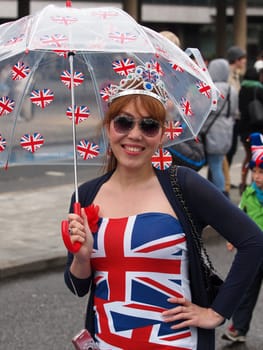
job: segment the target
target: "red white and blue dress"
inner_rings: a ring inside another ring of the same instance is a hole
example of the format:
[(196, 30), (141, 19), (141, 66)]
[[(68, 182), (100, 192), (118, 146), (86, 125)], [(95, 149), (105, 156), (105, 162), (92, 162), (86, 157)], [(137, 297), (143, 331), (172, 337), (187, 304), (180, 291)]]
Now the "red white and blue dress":
[(167, 302), (168, 297), (185, 297), (191, 300), (188, 271), (188, 261), (185, 235), (179, 222), (176, 218), (170, 215), (161, 213), (145, 213), (123, 218), (102, 218), (100, 224), (98, 232), (94, 235), (94, 250), (91, 261), (94, 274), (94, 282), (96, 286), (94, 300), (96, 337), (102, 350), (124, 349), (128, 350), (137, 349), (161, 349), (195, 350), (197, 346), (197, 332), (195, 328), (186, 328), (178, 330), (171, 329), (171, 323), (162, 322), (161, 312), (176, 305)]

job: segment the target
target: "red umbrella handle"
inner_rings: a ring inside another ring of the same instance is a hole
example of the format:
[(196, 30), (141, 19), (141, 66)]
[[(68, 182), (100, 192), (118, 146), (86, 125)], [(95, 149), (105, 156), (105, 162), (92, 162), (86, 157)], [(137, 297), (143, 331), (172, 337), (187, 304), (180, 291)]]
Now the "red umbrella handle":
[[(67, 220), (63, 220), (61, 223), (61, 231), (63, 240), (66, 247), (72, 254), (77, 253), (81, 247), (82, 244), (79, 242), (78, 241), (73, 243), (71, 241), (69, 231), (69, 225)], [(81, 207), (79, 202), (75, 202), (77, 203), (74, 203), (74, 213), (80, 215), (81, 211)]]

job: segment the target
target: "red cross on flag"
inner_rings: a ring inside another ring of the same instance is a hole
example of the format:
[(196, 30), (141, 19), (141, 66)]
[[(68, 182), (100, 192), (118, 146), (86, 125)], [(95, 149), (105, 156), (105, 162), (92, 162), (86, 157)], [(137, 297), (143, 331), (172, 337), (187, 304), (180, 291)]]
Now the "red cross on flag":
[(0, 152), (3, 152), (5, 150), (6, 146), (6, 141), (0, 133)]
[(186, 116), (192, 116), (193, 114), (192, 108), (190, 102), (186, 98), (182, 97), (181, 100), (180, 104), (183, 111)]
[[(77, 125), (88, 118), (90, 116), (90, 112), (88, 106), (74, 106), (74, 110), (75, 124)], [(68, 107), (66, 114), (68, 118), (72, 120), (73, 113), (72, 112), (72, 106)]]
[(44, 47), (45, 46), (50, 46), (56, 48), (56, 47), (60, 47), (66, 42), (67, 44), (68, 40), (68, 39), (65, 35), (61, 34), (55, 34), (51, 35), (45, 35), (41, 38), (40, 39)]
[(42, 108), (44, 108), (50, 104), (54, 99), (54, 94), (50, 89), (36, 90), (33, 90), (30, 95), (30, 99), (32, 103)]
[[(64, 85), (70, 89), (71, 87), (71, 73), (67, 70), (65, 71), (63, 71), (60, 77), (61, 80)], [(84, 80), (84, 76), (83, 73), (79, 72), (74, 72), (73, 77), (73, 81), (74, 87), (78, 86), (82, 84)]]
[(70, 25), (78, 21), (78, 18), (70, 16), (54, 16), (50, 18), (52, 19), (51, 20), (59, 24), (61, 24), (66, 25), (64, 26)]
[(196, 84), (197, 87), (200, 93), (204, 95), (209, 98), (211, 97), (211, 86), (202, 81), (198, 81)]
[(4, 96), (0, 98), (0, 116), (6, 115), (12, 112), (14, 108), (15, 104), (15, 101), (11, 99), (7, 96)]
[(127, 76), (129, 73), (134, 71), (135, 69), (135, 64), (133, 60), (129, 58), (125, 58), (121, 60), (117, 60), (112, 63), (112, 66), (115, 72), (123, 76)]
[(18, 62), (13, 66), (11, 71), (12, 79), (15, 80), (19, 80), (23, 79), (27, 77), (30, 71), (30, 70), (29, 66), (26, 66), (23, 61), (22, 63), (21, 61), (19, 62)]
[(183, 131), (183, 127), (182, 127), (180, 122), (178, 121), (167, 121), (165, 125), (165, 134), (168, 138), (169, 140), (173, 140), (180, 136)]
[(162, 148), (161, 148), (156, 151), (152, 157), (152, 165), (156, 168), (160, 170), (164, 170), (169, 168), (171, 166), (172, 162), (172, 157), (169, 151)]
[(109, 33), (109, 39), (110, 39), (114, 41), (118, 42), (122, 44), (125, 44), (129, 42), (133, 41), (137, 39), (136, 35), (135, 35), (131, 33), (116, 32), (112, 33)]
[(83, 139), (84, 140), (81, 140), (77, 146), (77, 150), (79, 154), (84, 160), (91, 159), (92, 159), (98, 156), (99, 154), (99, 146), (95, 144)]
[(40, 133), (37, 132), (32, 135), (30, 134), (26, 134), (21, 137), (20, 142), (21, 147), (26, 150), (32, 153), (33, 153), (39, 149), (44, 143), (44, 141), (45, 141), (43, 137)]

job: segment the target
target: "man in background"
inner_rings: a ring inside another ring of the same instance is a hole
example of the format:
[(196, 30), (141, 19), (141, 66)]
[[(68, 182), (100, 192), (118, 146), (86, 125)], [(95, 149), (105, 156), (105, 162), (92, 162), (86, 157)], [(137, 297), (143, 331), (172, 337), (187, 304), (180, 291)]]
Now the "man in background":
[[(237, 46), (231, 46), (227, 51), (227, 59), (230, 66), (229, 82), (236, 90), (238, 94), (240, 89), (241, 84), (241, 80), (246, 70), (247, 62), (247, 55), (244, 50)], [(232, 143), (231, 147), (226, 156), (223, 164), (225, 180), (225, 188), (226, 194), (230, 192), (231, 185), (230, 172), (230, 167), (232, 163), (233, 158), (237, 150), (238, 140), (238, 123), (240, 118), (238, 109), (235, 116), (235, 122), (233, 128), (233, 134)]]

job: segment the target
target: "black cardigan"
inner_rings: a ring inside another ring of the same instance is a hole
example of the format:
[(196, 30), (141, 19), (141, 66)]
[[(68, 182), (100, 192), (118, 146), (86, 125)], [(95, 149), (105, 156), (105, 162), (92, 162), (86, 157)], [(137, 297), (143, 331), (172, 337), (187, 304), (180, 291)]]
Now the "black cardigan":
[[(191, 169), (179, 166), (177, 176), (187, 205), (200, 232), (205, 226), (210, 225), (238, 249), (230, 271), (215, 300), (209, 305), (200, 265), (200, 259), (193, 243), (188, 220), (186, 215), (172, 189), (168, 171), (156, 170), (156, 175), (186, 234), (189, 260), (190, 276), (190, 284), (193, 302), (200, 306), (206, 307), (210, 306), (225, 318), (230, 318), (247, 287), (252, 280), (262, 259), (263, 245), (263, 233), (252, 220), (220, 192), (216, 188), (216, 187)], [(66, 284), (73, 293), (72, 281), (79, 296), (85, 296), (91, 290), (87, 312), (86, 326), (93, 335), (94, 331), (92, 311), (93, 300), (92, 296), (93, 292), (92, 277), (85, 279), (79, 279), (74, 277), (69, 270), (73, 257), (69, 252), (64, 276)], [(81, 206), (85, 207), (92, 203), (102, 184), (109, 179), (112, 173), (109, 173), (85, 183), (79, 187), (79, 199)], [(215, 331), (198, 328), (198, 350), (213, 350), (215, 346)], [(72, 198), (70, 212), (74, 201), (74, 194)]]

